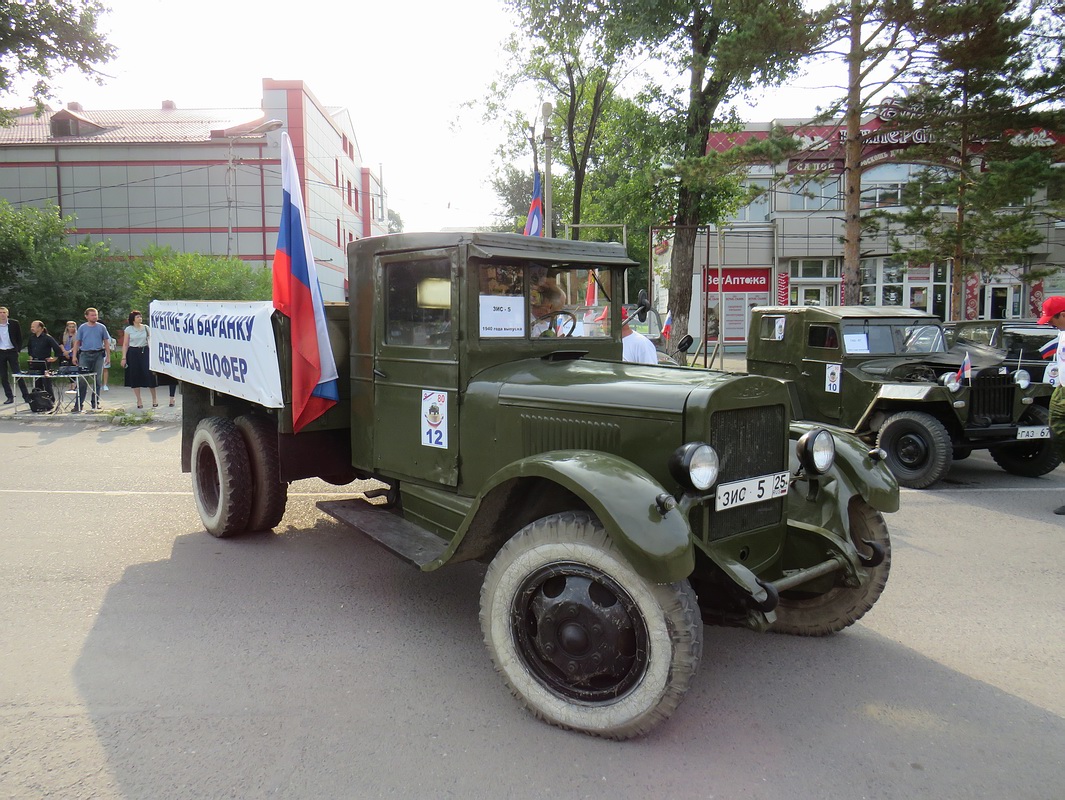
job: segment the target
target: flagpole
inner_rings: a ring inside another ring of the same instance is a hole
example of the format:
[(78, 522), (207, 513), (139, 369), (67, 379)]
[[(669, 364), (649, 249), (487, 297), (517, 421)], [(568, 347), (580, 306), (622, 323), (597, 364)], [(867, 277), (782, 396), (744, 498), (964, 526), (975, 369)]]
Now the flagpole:
[(544, 122), (544, 131), (543, 135), (544, 147), (544, 161), (545, 165), (544, 174), (543, 199), (544, 205), (544, 221), (543, 236), (548, 237), (553, 237), (552, 212), (551, 169), (551, 146), (553, 139), (550, 128), (550, 118), (553, 108), (549, 101), (542, 104), (542, 114)]

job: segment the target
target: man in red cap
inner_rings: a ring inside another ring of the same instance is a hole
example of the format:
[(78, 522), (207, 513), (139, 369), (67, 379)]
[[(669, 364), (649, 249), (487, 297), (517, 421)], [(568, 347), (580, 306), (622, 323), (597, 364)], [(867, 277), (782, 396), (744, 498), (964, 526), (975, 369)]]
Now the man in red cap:
[[(1050, 296), (1043, 302), (1042, 315), (1038, 320), (1040, 324), (1049, 324), (1059, 330), (1059, 337), (1056, 358), (1059, 368), (1059, 375), (1065, 376), (1065, 296)], [(1061, 456), (1065, 459), (1065, 391), (1060, 377), (1051, 397), (1049, 405), (1049, 424), (1055, 446)], [(1065, 515), (1065, 504), (1054, 510), (1055, 515)]]

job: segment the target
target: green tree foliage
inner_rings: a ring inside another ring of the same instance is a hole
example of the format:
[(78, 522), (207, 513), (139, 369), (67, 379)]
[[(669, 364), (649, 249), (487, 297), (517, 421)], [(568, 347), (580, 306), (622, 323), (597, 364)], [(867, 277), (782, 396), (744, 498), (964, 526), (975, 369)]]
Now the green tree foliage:
[[(74, 67), (85, 74), (96, 75), (96, 67), (112, 58), (115, 50), (97, 30), (101, 16), (106, 10), (103, 4), (94, 0), (0, 0), (0, 17), (3, 33), (0, 37), (0, 93), (7, 94), (27, 80), (31, 82), (30, 90), (39, 110), (51, 95), (51, 81), (57, 74)], [(0, 125), (9, 122), (14, 111), (0, 109)]]
[(898, 103), (901, 112), (896, 123), (899, 128), (925, 127), (928, 143), (908, 151), (908, 157), (931, 165), (905, 192), (906, 212), (881, 224), (892, 230), (896, 250), (916, 263), (953, 261), (952, 309), (963, 311), (964, 277), (976, 271), (987, 277), (1005, 268), (1016, 267), (1019, 274), (1027, 264), (1029, 249), (1043, 240), (1037, 230), (1033, 198), (1051, 179), (1051, 155), (1030, 128), (1043, 117), (1030, 102), (1029, 85), (1036, 59), (1030, 34), (1033, 23), (1029, 5), (1021, 0), (946, 0), (925, 11), (923, 23), (934, 45), (934, 57), (917, 66), (921, 84)]
[(97, 307), (106, 322), (125, 320), (129, 301), (140, 274), (139, 265), (123, 255), (114, 253), (108, 245), (87, 241), (73, 245), (69, 244), (68, 232), (74, 223), (73, 217), (61, 218), (56, 207), (17, 209), (0, 200), (0, 298), (0, 302), (10, 308), (13, 315), (25, 322), (40, 318), (50, 329), (68, 319), (81, 322), (86, 307)]
[(392, 209), (388, 209), (388, 233), (400, 233), (404, 231), (404, 223), (400, 214)]
[(138, 283), (133, 298), (138, 308), (146, 310), (151, 300), (234, 301), (269, 300), (272, 294), (272, 275), (269, 269), (253, 268), (237, 258), (212, 256), (195, 253), (179, 253), (168, 247), (147, 248), (142, 256), (145, 269), (143, 276)]

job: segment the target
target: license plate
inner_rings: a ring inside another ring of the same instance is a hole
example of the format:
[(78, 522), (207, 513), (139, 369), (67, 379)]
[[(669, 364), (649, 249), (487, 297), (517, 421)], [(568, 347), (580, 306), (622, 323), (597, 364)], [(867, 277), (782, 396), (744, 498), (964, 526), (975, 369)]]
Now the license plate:
[(723, 484), (717, 487), (715, 503), (716, 511), (760, 502), (788, 495), (789, 486), (789, 471), (776, 473)]
[(1034, 439), (1050, 439), (1050, 430), (1049, 426), (1020, 426), (1017, 430), (1017, 434), (1016, 438), (1019, 440)]

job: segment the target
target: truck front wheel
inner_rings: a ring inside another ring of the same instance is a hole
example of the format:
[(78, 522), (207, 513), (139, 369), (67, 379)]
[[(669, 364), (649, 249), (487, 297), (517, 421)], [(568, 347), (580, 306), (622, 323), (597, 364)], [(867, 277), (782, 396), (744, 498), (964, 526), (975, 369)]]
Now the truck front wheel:
[(545, 517), (524, 527), (501, 549), (489, 566), (481, 592), (480, 626), (495, 665), (518, 700), (541, 719), (558, 726), (608, 738), (625, 739), (645, 733), (671, 714), (686, 692), (702, 656), (702, 626), (695, 595), (687, 581), (664, 585), (650, 583), (635, 572), (614, 546), (599, 520), (585, 512), (569, 512)]
[(861, 542), (867, 539), (878, 544), (885, 550), (885, 558), (881, 564), (867, 571), (870, 575), (860, 588), (836, 585), (820, 593), (803, 591), (803, 587), (782, 593), (776, 611), (777, 619), (769, 630), (779, 633), (808, 636), (822, 636), (838, 632), (860, 619), (878, 600), (887, 583), (891, 562), (891, 545), (887, 526), (881, 514), (863, 501), (854, 500), (850, 507), (850, 532), (852, 541), (861, 552), (870, 550)]
[(276, 426), (270, 419), (257, 415), (242, 415), (234, 421), (242, 435), (247, 449), (251, 474), (252, 494), (247, 529), (251, 531), (269, 530), (275, 527), (283, 517), (287, 502), (287, 485), (280, 480), (280, 467)]
[[(1062, 461), (1051, 439), (1037, 439), (1025, 442), (1021, 442), (990, 448), (989, 452), (996, 464), (1007, 472), (1016, 475), (1027, 477), (1039, 477), (1056, 469)], [(1050, 423), (1048, 410), (1040, 406), (1030, 406), (1022, 417), (1019, 424), (1033, 426), (1046, 426)]]
[(226, 537), (246, 530), (251, 504), (250, 468), (246, 446), (239, 430), (231, 420), (220, 417), (210, 417), (199, 421), (193, 437), (191, 460), (194, 499), (202, 521), (208, 532), (217, 537)]
[(950, 467), (952, 454), (952, 444), (945, 426), (935, 417), (923, 412), (904, 411), (895, 414), (887, 419), (880, 430), (877, 445), (886, 452), (885, 462), (901, 486), (918, 489), (925, 488), (935, 483), (945, 476)]

